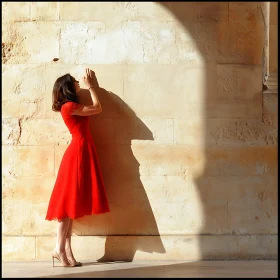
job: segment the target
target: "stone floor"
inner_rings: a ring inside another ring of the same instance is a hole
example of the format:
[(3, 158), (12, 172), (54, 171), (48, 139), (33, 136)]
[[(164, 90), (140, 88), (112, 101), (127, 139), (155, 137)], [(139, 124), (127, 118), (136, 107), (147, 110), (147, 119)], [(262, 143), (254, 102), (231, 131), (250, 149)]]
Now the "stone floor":
[(250, 261), (197, 261), (193, 262), (187, 261), (144, 261), (122, 262), (101, 263), (95, 262), (84, 262), (82, 267), (63, 267), (56, 262), (53, 268), (51, 262), (14, 262), (2, 263), (2, 278), (8, 278), (12, 277), (21, 278), (29, 277), (42, 278), (126, 278), (142, 278), (146, 277), (159, 278), (243, 278), (277, 278), (278, 274), (278, 266), (277, 261), (248, 260)]

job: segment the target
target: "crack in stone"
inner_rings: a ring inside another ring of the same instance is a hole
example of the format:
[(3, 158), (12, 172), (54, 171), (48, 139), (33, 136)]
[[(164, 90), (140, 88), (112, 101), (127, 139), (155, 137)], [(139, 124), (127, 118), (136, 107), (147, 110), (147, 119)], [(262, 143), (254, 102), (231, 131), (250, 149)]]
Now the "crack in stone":
[(18, 121), (19, 129), (19, 134), (18, 138), (16, 142), (16, 144), (20, 144), (20, 140), (22, 132), (21, 121), (22, 121), (21, 117)]

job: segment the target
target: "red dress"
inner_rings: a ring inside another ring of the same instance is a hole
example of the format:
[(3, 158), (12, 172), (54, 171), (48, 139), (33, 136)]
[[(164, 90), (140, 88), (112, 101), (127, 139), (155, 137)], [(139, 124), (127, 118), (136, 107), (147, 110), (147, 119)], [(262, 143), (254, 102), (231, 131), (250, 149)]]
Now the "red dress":
[(107, 199), (106, 192), (95, 147), (89, 128), (89, 116), (83, 116), (71, 115), (72, 110), (81, 106), (77, 103), (73, 102), (68, 102), (62, 105), (61, 112), (62, 117), (72, 136), (72, 140), (65, 152), (61, 162), (55, 184), (50, 199), (46, 216), (46, 220), (59, 220), (65, 217), (69, 217), (72, 219), (76, 219), (86, 215), (105, 213), (110, 211)]

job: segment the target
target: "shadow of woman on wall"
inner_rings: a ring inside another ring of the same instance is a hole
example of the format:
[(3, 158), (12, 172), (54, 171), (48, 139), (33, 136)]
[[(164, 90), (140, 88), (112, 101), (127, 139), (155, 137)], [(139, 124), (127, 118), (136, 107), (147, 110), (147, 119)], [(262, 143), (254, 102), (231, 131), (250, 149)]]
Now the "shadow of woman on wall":
[[(131, 140), (135, 139), (144, 140), (154, 140), (152, 132), (148, 128), (136, 115), (130, 107), (117, 95), (100, 87), (95, 75), (95, 90), (102, 106), (102, 113), (90, 117), (90, 129), (96, 147), (109, 202), (110, 212), (100, 215), (96, 215), (86, 216), (75, 221), (73, 227), (73, 232), (78, 235), (97, 236), (107, 236), (104, 256), (98, 259), (99, 262), (116, 261), (132, 261), (137, 250), (151, 253), (155, 252), (160, 253), (165, 253), (165, 249), (162, 243), (150, 203), (140, 178), (139, 164), (135, 157), (131, 148)], [(93, 104), (88, 90), (82, 89), (79, 93), (81, 104)]]

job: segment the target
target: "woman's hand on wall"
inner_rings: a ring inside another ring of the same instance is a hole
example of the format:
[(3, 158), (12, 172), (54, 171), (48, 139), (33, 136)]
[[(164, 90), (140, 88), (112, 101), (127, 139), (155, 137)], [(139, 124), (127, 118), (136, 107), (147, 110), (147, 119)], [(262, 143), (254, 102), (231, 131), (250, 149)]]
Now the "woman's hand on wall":
[(87, 68), (85, 68), (85, 75), (83, 77), (83, 81), (84, 83), (88, 88), (93, 87), (94, 87), (94, 78), (95, 74), (91, 69)]

